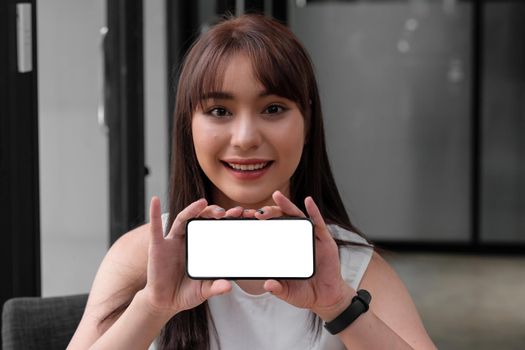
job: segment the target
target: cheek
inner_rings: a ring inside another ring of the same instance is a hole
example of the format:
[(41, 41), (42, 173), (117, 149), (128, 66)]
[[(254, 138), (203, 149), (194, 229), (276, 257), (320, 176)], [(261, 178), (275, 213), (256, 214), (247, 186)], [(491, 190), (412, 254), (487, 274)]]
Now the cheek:
[(293, 136), (298, 136), (293, 139), (290, 138), (288, 143), (287, 146), (287, 157), (290, 163), (290, 166), (294, 168), (293, 169), (295, 172), (295, 169), (299, 163), (301, 156), (303, 152), (304, 144), (304, 138), (299, 135), (295, 135)]
[(199, 137), (202, 135), (198, 135), (193, 139), (194, 143), (195, 152), (200, 163), (206, 161), (210, 161), (217, 153), (218, 146), (217, 145), (218, 143), (216, 139), (216, 136), (207, 134), (206, 137)]
[(282, 136), (278, 146), (280, 150), (280, 153), (291, 161), (299, 158), (302, 153), (303, 145), (304, 144), (303, 139), (300, 135), (296, 134), (286, 133), (288, 134)]
[(192, 128), (193, 142), (198, 163), (202, 169), (206, 172), (211, 170), (219, 164), (216, 161), (222, 151), (227, 140), (226, 139), (224, 130), (208, 123), (204, 122), (199, 118), (195, 118), (192, 124)]
[(199, 122), (198, 118), (192, 122), (192, 127), (193, 143), (195, 150), (196, 155), (200, 165), (203, 167), (205, 161), (212, 153), (214, 148), (214, 144), (217, 137), (215, 132), (207, 128), (205, 124)]
[(296, 124), (292, 127), (288, 128), (279, 128), (279, 131), (274, 131), (273, 145), (277, 152), (280, 162), (280, 166), (279, 168), (282, 176), (291, 177), (299, 164), (303, 150), (304, 144), (304, 131), (301, 125)]
[(291, 158), (290, 161), (294, 160), (298, 162), (303, 150), (305, 135), (304, 124), (301, 116), (300, 118), (296, 118), (296, 122), (292, 123), (287, 127), (280, 129), (278, 137), (279, 141), (279, 147), (282, 151), (282, 153), (286, 153), (286, 156)]

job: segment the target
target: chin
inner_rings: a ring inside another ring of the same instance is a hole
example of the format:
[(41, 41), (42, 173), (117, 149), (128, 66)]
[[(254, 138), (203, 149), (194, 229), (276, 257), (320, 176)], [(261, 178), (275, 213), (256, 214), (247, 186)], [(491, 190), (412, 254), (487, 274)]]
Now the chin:
[(229, 191), (224, 192), (228, 198), (229, 198), (233, 201), (247, 205), (255, 205), (264, 201), (270, 200), (273, 193), (273, 191), (262, 191), (254, 188), (249, 190)]

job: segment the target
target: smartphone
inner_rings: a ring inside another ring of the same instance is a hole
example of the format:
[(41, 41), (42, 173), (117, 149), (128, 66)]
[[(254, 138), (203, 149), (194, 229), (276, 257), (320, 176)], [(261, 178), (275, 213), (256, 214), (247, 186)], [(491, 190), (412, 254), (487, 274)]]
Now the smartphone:
[(308, 218), (276, 218), (264, 220), (241, 218), (227, 218), (225, 219), (190, 219), (186, 225), (186, 263), (187, 275), (193, 279), (307, 279), (313, 276), (315, 272), (315, 243), (313, 223)]

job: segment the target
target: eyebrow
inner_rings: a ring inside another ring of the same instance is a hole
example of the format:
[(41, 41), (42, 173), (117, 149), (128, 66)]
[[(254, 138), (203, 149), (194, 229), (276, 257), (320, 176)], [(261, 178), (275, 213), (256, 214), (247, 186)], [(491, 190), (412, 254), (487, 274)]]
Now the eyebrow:
[[(207, 93), (202, 96), (202, 100), (213, 99), (218, 99), (233, 100), (235, 95), (229, 92), (221, 91), (213, 91), (208, 93)], [(258, 96), (259, 97), (265, 97), (271, 95), (276, 95), (267, 90), (263, 90)]]

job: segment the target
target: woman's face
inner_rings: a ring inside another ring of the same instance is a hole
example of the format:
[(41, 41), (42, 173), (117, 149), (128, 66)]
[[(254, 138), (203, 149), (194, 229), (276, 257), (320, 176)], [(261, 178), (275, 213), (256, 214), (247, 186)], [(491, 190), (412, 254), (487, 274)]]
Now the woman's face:
[(241, 205), (246, 208), (256, 208), (274, 204), (271, 195), (275, 190), (279, 190), (289, 197), (289, 182), (300, 160), (305, 140), (305, 128), (303, 116), (295, 103), (280, 96), (269, 94), (254, 76), (249, 58), (243, 54), (233, 56), (225, 72), (222, 89), (211, 93), (204, 98), (203, 109), (199, 108), (193, 113), (192, 124), (193, 140), (197, 159), (201, 168), (213, 184), (213, 202), (225, 208)]

